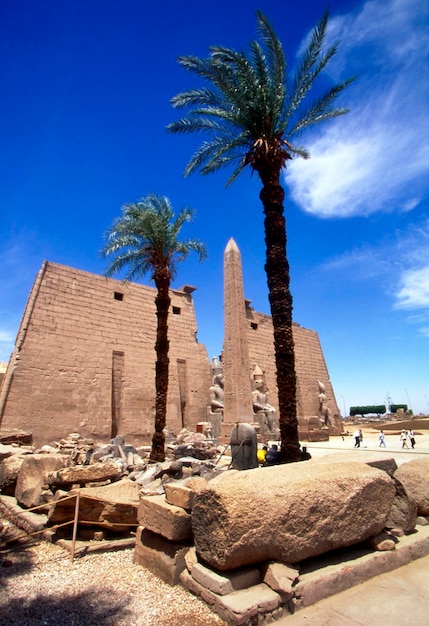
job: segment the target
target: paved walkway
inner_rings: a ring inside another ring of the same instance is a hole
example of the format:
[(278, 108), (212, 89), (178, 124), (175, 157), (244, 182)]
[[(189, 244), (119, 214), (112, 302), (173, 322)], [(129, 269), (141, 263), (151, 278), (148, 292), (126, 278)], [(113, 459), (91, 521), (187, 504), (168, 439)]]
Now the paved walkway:
[(322, 600), (312, 606), (303, 608), (294, 614), (281, 619), (275, 622), (275, 626), (415, 626), (427, 626), (429, 622), (429, 556), (425, 556), (390, 572), (377, 576), (338, 594)]

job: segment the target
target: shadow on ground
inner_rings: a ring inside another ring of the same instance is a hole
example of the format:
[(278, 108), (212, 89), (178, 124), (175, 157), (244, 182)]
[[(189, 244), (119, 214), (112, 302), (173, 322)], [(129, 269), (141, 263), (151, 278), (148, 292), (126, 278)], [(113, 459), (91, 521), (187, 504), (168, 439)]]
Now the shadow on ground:
[(126, 619), (129, 613), (126, 607), (126, 600), (112, 597), (111, 592), (100, 591), (99, 593), (87, 592), (65, 596), (60, 599), (39, 596), (31, 600), (20, 598), (13, 600), (6, 606), (1, 608), (1, 623), (13, 626), (35, 625), (46, 626), (56, 626), (60, 624), (64, 626), (86, 626), (90, 625), (105, 626), (114, 626), (120, 620)]

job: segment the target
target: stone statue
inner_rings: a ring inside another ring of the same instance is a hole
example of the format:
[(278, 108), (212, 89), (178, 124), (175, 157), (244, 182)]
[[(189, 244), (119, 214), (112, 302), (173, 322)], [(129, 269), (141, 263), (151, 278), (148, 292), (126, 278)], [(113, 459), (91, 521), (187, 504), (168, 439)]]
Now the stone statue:
[(276, 413), (275, 409), (268, 401), (268, 391), (265, 384), (263, 373), (257, 364), (255, 364), (253, 372), (253, 381), (254, 389), (252, 392), (252, 398), (253, 410), (257, 417), (262, 417), (261, 430), (262, 434), (269, 432), (270, 434), (277, 435), (277, 427), (275, 413)]
[(318, 385), (319, 393), (318, 397), (319, 401), (319, 413), (322, 427), (327, 428), (331, 424), (330, 415), (330, 411), (327, 405), (327, 398), (325, 394), (325, 385), (320, 381), (318, 381)]
[(224, 407), (224, 382), (223, 369), (216, 358), (213, 358), (212, 363), (212, 373), (213, 371), (212, 385), (209, 390), (210, 405), (210, 409), (211, 413), (223, 413)]

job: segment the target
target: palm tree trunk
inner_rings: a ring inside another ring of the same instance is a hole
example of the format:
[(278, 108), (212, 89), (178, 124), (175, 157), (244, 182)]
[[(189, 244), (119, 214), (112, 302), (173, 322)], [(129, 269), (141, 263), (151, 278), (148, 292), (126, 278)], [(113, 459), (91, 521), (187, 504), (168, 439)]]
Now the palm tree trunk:
[(157, 295), (155, 301), (156, 305), (157, 323), (157, 335), (155, 348), (156, 352), (156, 366), (155, 381), (156, 393), (155, 416), (155, 431), (152, 438), (152, 446), (149, 460), (152, 462), (161, 462), (165, 460), (165, 438), (164, 431), (166, 424), (167, 396), (169, 379), (169, 363), (168, 316), (171, 300), (169, 294), (170, 278), (164, 275), (159, 276), (155, 276), (155, 283), (157, 287)]
[(266, 271), (274, 333), (274, 343), (279, 409), (279, 423), (281, 438), (281, 462), (292, 462), (300, 460), (300, 452), (296, 403), (296, 380), (294, 346), (292, 330), (292, 296), (290, 290), (290, 274), (286, 251), (287, 238), (283, 204), (284, 198), (284, 191), (279, 181), (280, 175), (280, 169), (275, 172), (272, 167), (259, 172), (263, 185), (260, 196), (264, 209), (265, 218), (264, 223), (265, 230), (266, 258), (265, 271)]

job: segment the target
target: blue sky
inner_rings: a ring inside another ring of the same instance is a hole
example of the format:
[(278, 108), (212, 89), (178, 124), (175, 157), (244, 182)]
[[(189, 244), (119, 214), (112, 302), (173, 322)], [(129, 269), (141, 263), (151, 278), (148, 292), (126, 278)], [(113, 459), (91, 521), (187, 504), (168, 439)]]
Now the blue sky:
[[(120, 207), (151, 193), (167, 195), (177, 210), (186, 205), (195, 209), (196, 219), (182, 234), (200, 238), (208, 247), (209, 259), (201, 264), (191, 258), (180, 267), (175, 286), (193, 283), (199, 342), (206, 344), (210, 358), (221, 352), (223, 333), (223, 252), (229, 237), (234, 237), (242, 253), (245, 294), (256, 310), (269, 313), (264, 263), (265, 248), (258, 178), (246, 172), (226, 190), (227, 171), (183, 179), (183, 169), (201, 138), (169, 135), (164, 127), (179, 116), (169, 103), (171, 97), (194, 84), (195, 78), (178, 67), (176, 57), (185, 54), (207, 55), (208, 45), (221, 44), (242, 50), (256, 35), (255, 10), (260, 9), (270, 18), (282, 42), (291, 72), (307, 35), (328, 6), (325, 1), (289, 2), (282, 0), (218, 0), (216, 4), (197, 1), (93, 0), (16, 0), (2, 3), (0, 10), (0, 143), (0, 360), (8, 360), (32, 282), (44, 259), (101, 274), (106, 264), (98, 255), (105, 230), (120, 213)], [(352, 109), (349, 114), (303, 135), (302, 142), (311, 152), (310, 161), (294, 160), (284, 174), (288, 243), (295, 321), (318, 332), (341, 411), (357, 404), (408, 403), (415, 413), (429, 412), (429, 216), (428, 212), (429, 68), (428, 4), (419, 0), (331, 0), (330, 38), (342, 40), (338, 53), (328, 68), (324, 83), (360, 76), (338, 103)]]

